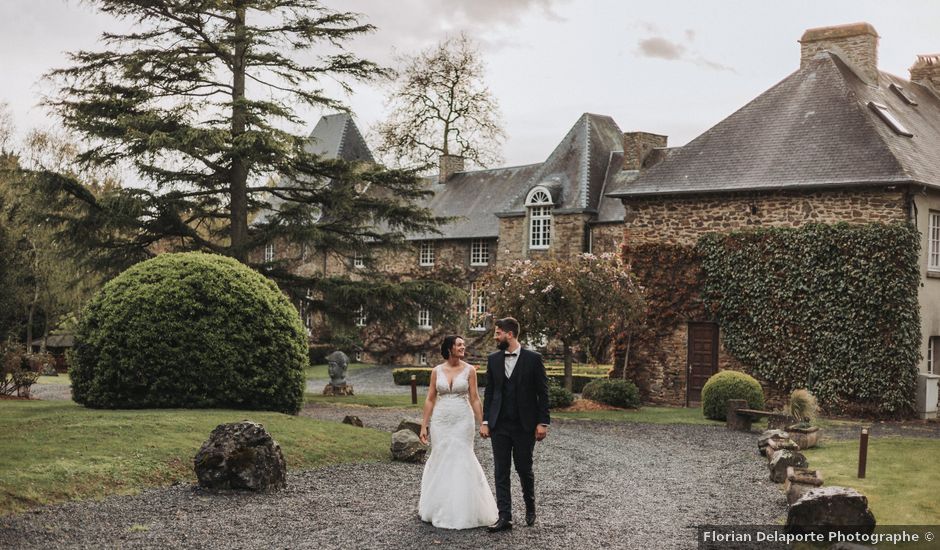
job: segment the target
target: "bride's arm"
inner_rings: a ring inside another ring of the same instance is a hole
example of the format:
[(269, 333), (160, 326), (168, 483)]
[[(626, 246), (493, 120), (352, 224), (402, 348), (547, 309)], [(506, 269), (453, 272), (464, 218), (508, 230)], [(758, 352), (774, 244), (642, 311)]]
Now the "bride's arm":
[(476, 373), (476, 367), (471, 366), (471, 371), (469, 375), (469, 399), (474, 415), (476, 423), (479, 424), (482, 422), (482, 406), (478, 390), (478, 385)]
[(437, 370), (435, 367), (431, 373), (428, 392), (423, 409), (423, 417), (421, 425), (420, 433), (419, 437), (423, 444), (428, 444), (428, 426), (431, 414), (435, 404), (437, 395), (436, 384)]

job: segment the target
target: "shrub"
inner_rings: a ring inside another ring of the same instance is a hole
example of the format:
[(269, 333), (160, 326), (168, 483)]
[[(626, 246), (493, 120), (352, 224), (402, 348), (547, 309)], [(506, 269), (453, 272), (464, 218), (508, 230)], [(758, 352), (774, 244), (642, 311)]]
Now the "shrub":
[(786, 408), (788, 414), (800, 423), (810, 423), (816, 418), (818, 409), (818, 404), (814, 395), (806, 389), (797, 389), (790, 393), (789, 401)]
[(707, 418), (715, 420), (726, 420), (727, 402), (731, 399), (742, 399), (747, 401), (748, 408), (759, 409), (764, 408), (764, 398), (763, 391), (758, 381), (745, 373), (727, 370), (717, 373), (709, 378), (704, 385), (701, 392), (703, 414)]
[(327, 364), (326, 357), (336, 349), (332, 344), (311, 344), (308, 349), (309, 361), (311, 365), (320, 365)]
[(2, 359), (0, 363), (0, 395), (16, 395), (22, 397), (29, 397), (32, 385), (36, 382), (39, 376), (39, 372), (33, 371), (30, 367), (30, 354), (21, 346), (10, 343), (0, 348), (0, 355)]
[(639, 407), (640, 401), (638, 389), (632, 381), (619, 379), (598, 379), (586, 384), (583, 389), (582, 397), (594, 401), (616, 407), (625, 408), (635, 408)]
[(231, 258), (201, 253), (165, 254), (133, 266), (106, 284), (88, 305), (77, 329), (71, 374), (74, 401), (93, 408), (201, 408), (224, 407), (296, 413), (303, 403), (304, 368), (308, 365), (306, 335), (297, 312), (273, 282)]
[(574, 395), (554, 380), (550, 380), (548, 387), (548, 395), (549, 407), (550, 409), (561, 408), (571, 406), (574, 401)]
[[(411, 375), (416, 375), (416, 382), (418, 386), (429, 386), (430, 380), (431, 368), (399, 368), (392, 371), (394, 384), (399, 385), (410, 385), (410, 379)], [(581, 392), (584, 386), (593, 380), (606, 379), (606, 375), (584, 374), (577, 374), (572, 377), (573, 389), (575, 393)], [(546, 374), (550, 382), (554, 381), (561, 384), (564, 377), (563, 372), (549, 369)], [(481, 368), (477, 370), (477, 377), (478, 385), (481, 389), (486, 386), (486, 370)]]

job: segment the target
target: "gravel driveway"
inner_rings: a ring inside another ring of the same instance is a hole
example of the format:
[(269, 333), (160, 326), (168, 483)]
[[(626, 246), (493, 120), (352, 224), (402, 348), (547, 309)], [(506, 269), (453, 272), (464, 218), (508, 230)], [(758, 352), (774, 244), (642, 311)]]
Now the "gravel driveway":
[[(0, 519), (0, 547), (46, 548), (53, 547), (93, 548), (106, 547), (147, 548), (175, 547), (218, 548), (424, 548), (438, 546), (452, 548), (588, 548), (592, 547), (682, 549), (696, 547), (694, 525), (708, 523), (737, 524), (774, 523), (785, 514), (785, 500), (777, 486), (769, 482), (764, 462), (756, 456), (756, 435), (731, 432), (719, 427), (603, 423), (560, 419), (553, 424), (548, 439), (537, 446), (535, 459), (538, 511), (538, 524), (530, 528), (519, 522), (513, 531), (491, 535), (484, 530), (442, 531), (421, 522), (416, 515), (422, 466), (389, 462), (343, 465), (289, 474), (288, 489), (272, 496), (240, 493), (211, 494), (186, 485), (150, 490), (134, 497), (111, 497), (99, 502), (73, 502)], [(416, 410), (373, 409), (333, 406), (310, 406), (303, 415), (337, 421), (347, 414), (358, 414), (368, 426), (391, 430), (402, 417), (416, 418)], [(477, 453), (492, 484), (492, 460), (489, 442), (477, 439)], [(514, 510), (523, 510), (517, 479), (513, 478)]]
[[(377, 366), (347, 371), (347, 382), (353, 385), (354, 392), (358, 395), (381, 395), (410, 394), (410, 386), (395, 386), (391, 370), (398, 367), (386, 366)], [(307, 379), (307, 392), (318, 394), (322, 392), (325, 386), (329, 382), (329, 378), (322, 379)]]

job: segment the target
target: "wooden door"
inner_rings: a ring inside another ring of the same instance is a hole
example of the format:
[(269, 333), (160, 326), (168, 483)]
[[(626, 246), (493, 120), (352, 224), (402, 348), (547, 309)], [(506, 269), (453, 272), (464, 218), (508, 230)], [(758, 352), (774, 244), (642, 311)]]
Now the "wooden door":
[(718, 325), (714, 323), (689, 323), (688, 336), (687, 395), (687, 403), (700, 402), (702, 388), (709, 377), (716, 373), (718, 369)]

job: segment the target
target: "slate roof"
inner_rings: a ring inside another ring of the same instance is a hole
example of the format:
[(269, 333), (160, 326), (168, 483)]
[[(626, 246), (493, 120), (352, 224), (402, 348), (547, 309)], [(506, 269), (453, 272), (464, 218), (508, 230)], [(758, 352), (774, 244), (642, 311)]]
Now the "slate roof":
[[(611, 197), (854, 186), (913, 182), (940, 187), (940, 99), (926, 88), (883, 72), (876, 87), (868, 85), (834, 53), (822, 52), (801, 68), (684, 146), (673, 149), (664, 161), (637, 177), (625, 172), (617, 175), (607, 194)], [(883, 104), (914, 136), (899, 136), (867, 105), (871, 101)], [(892, 83), (902, 87), (918, 104), (909, 105), (889, 87)]]
[(555, 212), (606, 212), (615, 222), (623, 219), (623, 207), (619, 200), (603, 197), (603, 190), (608, 179), (622, 164), (622, 132), (611, 117), (585, 113), (578, 120), (544, 162), (514, 167), (460, 172), (453, 175), (444, 184), (433, 180), (429, 183), (435, 195), (424, 204), (437, 215), (457, 218), (440, 228), (441, 234), (415, 234), (408, 236), (408, 240), (460, 239), (469, 238), (495, 238), (499, 236), (499, 217), (525, 215), (525, 197), (534, 186), (541, 185), (547, 187), (553, 196)]
[[(341, 158), (347, 161), (363, 161), (374, 162), (373, 156), (361, 133), (350, 114), (346, 113), (340, 113), (322, 116), (308, 137), (305, 150), (323, 157), (332, 159)], [(271, 195), (268, 199), (269, 207), (260, 212), (253, 223), (263, 223), (284, 204), (285, 200), (277, 196)], [(290, 185), (285, 181), (284, 187)]]

